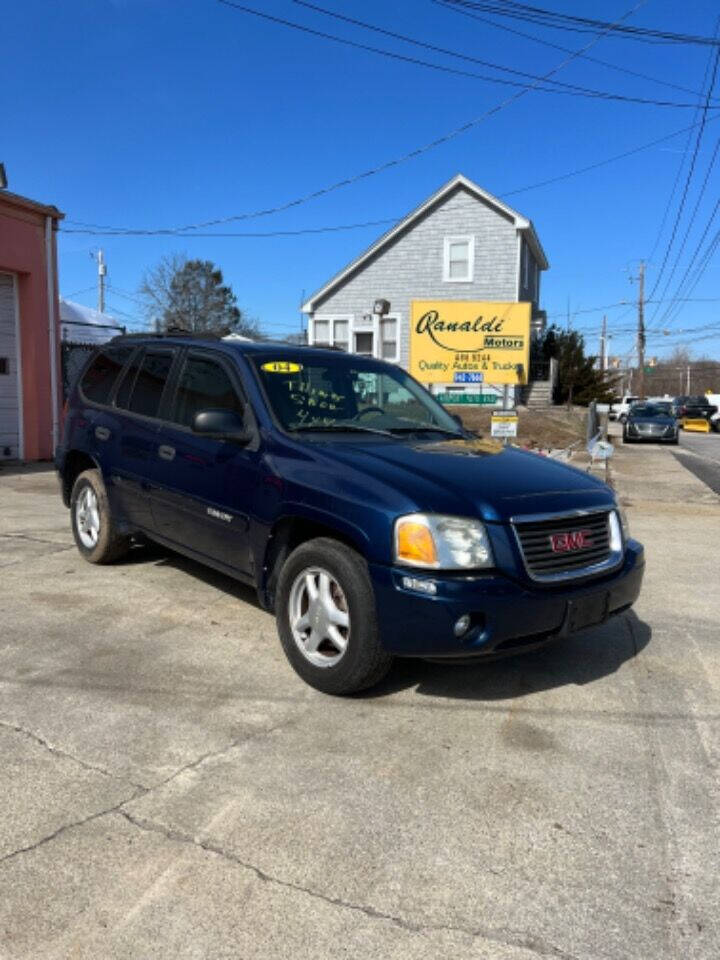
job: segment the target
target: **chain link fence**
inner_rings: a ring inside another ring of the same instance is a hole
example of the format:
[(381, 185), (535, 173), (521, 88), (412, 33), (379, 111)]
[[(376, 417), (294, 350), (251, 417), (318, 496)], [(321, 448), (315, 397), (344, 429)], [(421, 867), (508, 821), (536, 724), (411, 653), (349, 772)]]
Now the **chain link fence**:
[(62, 340), (61, 345), (61, 373), (63, 397), (63, 402), (66, 401), (88, 357), (97, 346), (97, 343)]

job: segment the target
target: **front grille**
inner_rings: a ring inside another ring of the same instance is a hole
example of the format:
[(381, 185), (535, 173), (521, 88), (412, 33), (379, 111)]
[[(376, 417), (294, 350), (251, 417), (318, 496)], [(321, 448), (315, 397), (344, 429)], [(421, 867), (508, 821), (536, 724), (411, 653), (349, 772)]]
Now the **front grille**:
[[(560, 516), (525, 522), (518, 518), (513, 523), (525, 564), (530, 575), (536, 579), (554, 579), (559, 576), (576, 574), (581, 577), (586, 568), (609, 562), (613, 555), (608, 511), (574, 516)], [(579, 547), (578, 543), (581, 533), (585, 534)]]

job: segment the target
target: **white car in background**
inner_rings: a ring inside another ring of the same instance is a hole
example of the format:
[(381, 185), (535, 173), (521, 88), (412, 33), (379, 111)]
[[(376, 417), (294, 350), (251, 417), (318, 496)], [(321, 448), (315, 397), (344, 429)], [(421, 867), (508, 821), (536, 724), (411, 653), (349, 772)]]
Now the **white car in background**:
[(621, 423), (625, 423), (631, 405), (639, 401), (642, 398), (632, 395), (624, 395), (621, 400), (615, 403), (611, 404), (608, 414), (610, 420), (617, 420)]

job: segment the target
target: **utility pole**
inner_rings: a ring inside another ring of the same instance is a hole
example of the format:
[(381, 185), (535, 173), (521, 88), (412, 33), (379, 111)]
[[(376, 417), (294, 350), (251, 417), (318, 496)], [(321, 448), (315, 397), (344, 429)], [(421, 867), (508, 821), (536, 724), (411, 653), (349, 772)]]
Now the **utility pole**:
[(100, 249), (97, 256), (98, 270), (98, 310), (100, 313), (104, 313), (105, 307), (105, 279), (107, 271), (102, 249)]
[(690, 396), (691, 368), (688, 363), (686, 373), (686, 394)]
[(644, 299), (645, 263), (641, 260), (639, 265), (638, 282), (638, 316), (637, 339), (638, 365), (638, 381), (637, 392), (638, 396), (642, 398), (645, 392), (644, 381), (644, 362), (645, 358), (644, 353), (645, 348)]
[(607, 316), (603, 315), (600, 343), (600, 371), (605, 372), (608, 366), (607, 325)]

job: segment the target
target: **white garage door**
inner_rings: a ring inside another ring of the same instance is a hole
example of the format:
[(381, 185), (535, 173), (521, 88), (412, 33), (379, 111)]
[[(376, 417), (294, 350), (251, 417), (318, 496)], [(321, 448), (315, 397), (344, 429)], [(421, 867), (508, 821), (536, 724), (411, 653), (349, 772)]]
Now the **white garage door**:
[(18, 373), (18, 359), (14, 277), (9, 274), (0, 273), (0, 460), (19, 458), (19, 399), (20, 379)]

